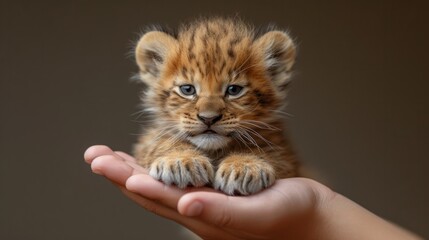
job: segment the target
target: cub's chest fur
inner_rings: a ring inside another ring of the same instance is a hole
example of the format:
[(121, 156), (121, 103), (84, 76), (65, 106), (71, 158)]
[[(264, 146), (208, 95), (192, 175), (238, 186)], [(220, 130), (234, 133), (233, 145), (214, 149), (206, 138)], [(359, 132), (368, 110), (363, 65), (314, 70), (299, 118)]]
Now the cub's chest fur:
[(153, 115), (153, 120), (145, 127), (139, 142), (135, 147), (135, 153), (138, 163), (149, 169), (150, 176), (169, 184), (174, 184), (180, 187), (210, 185), (228, 194), (239, 194), (246, 195), (255, 193), (273, 184), (275, 179), (296, 176), (298, 166), (285, 134), (283, 124), (283, 111), (295, 55), (295, 47), (289, 36), (281, 31), (268, 31), (262, 34), (256, 34), (253, 28), (235, 19), (222, 19), (218, 18), (198, 21), (181, 27), (177, 35), (173, 35), (160, 31), (149, 31), (141, 37), (136, 48), (136, 60), (140, 70), (140, 78), (147, 86), (143, 96), (143, 105), (147, 113)]

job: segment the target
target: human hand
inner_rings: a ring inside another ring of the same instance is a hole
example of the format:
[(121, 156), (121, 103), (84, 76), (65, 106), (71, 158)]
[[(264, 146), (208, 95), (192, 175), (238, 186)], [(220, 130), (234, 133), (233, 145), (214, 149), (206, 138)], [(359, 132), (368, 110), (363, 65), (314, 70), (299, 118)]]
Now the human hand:
[(91, 166), (93, 172), (104, 176), (116, 184), (125, 195), (146, 209), (159, 215), (175, 221), (183, 225), (205, 239), (282, 239), (289, 237), (295, 239), (311, 232), (306, 229), (310, 229), (312, 224), (316, 224), (318, 210), (323, 205), (324, 199), (328, 199), (333, 194), (328, 188), (311, 180), (303, 178), (295, 178), (279, 180), (271, 187), (257, 194), (245, 197), (237, 196), (228, 196), (209, 188), (194, 188), (180, 189), (173, 186), (168, 186), (150, 177), (145, 169), (136, 164), (134, 158), (122, 152), (115, 152), (105, 146), (92, 146), (85, 153), (85, 159)]

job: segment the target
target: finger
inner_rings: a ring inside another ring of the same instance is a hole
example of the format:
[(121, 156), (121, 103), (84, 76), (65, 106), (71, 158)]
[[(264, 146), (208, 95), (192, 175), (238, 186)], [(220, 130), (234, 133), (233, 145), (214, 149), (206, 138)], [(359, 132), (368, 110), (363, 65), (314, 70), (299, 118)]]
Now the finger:
[(179, 214), (174, 210), (157, 202), (143, 197), (135, 193), (130, 191), (124, 187), (123, 186), (119, 186), (120, 190), (129, 198), (145, 209), (157, 215), (173, 220), (179, 218), (186, 218), (184, 217)]
[(143, 174), (139, 174), (131, 177), (126, 181), (126, 188), (130, 191), (138, 194), (144, 197), (161, 202), (165, 205), (172, 209), (177, 209), (178, 200), (187, 192), (174, 186), (170, 186), (163, 183), (155, 179), (148, 175)]
[(177, 204), (180, 198), (185, 194), (189, 192), (198, 191), (207, 191), (211, 192), (216, 191), (210, 188), (201, 187), (197, 188), (192, 187), (184, 189), (181, 189), (175, 186), (171, 185), (167, 185), (155, 179), (148, 175), (143, 174), (139, 174), (131, 177), (127, 180), (126, 184), (126, 188), (131, 191), (149, 199), (156, 200), (173, 209), (177, 209)]
[(104, 145), (95, 145), (90, 147), (85, 151), (84, 156), (85, 162), (88, 162), (86, 163), (91, 164), (94, 159), (99, 156), (106, 155), (113, 155), (114, 153), (110, 148)]
[(151, 212), (163, 217), (174, 221), (184, 226), (198, 235), (204, 239), (218, 239), (233, 240), (238, 239), (223, 230), (210, 225), (204, 223), (196, 219), (189, 218), (184, 216), (180, 214), (176, 211), (157, 202), (143, 197), (135, 193), (128, 191), (126, 188), (120, 187), (121, 191), (128, 197), (142, 207)]
[(266, 228), (269, 223), (268, 219), (265, 219), (265, 216), (275, 213), (276, 209), (271, 204), (270, 200), (275, 200), (267, 197), (255, 195), (244, 197), (240, 197), (228, 196), (221, 193), (211, 192), (193, 192), (184, 195), (178, 202), (178, 211), (185, 216), (195, 217), (205, 222), (222, 228), (237, 229), (253, 229), (257, 230)]
[(114, 152), (125, 160), (125, 161), (130, 162), (134, 162), (134, 163), (136, 162), (135, 158), (124, 152), (120, 151), (116, 151)]
[(114, 182), (121, 185), (125, 185), (126, 180), (131, 176), (136, 173), (136, 170), (123, 161), (119, 156), (113, 155), (103, 155), (98, 157), (97, 157), (92, 161), (91, 166), (93, 172), (97, 174), (102, 175)]
[(150, 172), (147, 169), (141, 166), (134, 162), (125, 161), (126, 164), (133, 168), (135, 173), (142, 173), (147, 174)]
[(143, 173), (148, 174), (148, 170), (137, 163), (135, 158), (131, 156), (126, 153), (119, 151), (115, 151), (115, 155), (116, 154), (122, 158), (127, 164), (133, 168), (138, 172), (139, 172)]

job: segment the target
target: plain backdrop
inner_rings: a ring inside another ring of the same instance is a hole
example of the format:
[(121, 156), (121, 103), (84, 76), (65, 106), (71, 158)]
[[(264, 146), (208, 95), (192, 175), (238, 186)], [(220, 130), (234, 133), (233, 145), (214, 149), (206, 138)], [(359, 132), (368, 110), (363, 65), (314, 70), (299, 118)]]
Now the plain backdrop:
[(175, 28), (180, 22), (211, 15), (232, 16), (238, 15), (257, 26), (265, 26), (272, 23), (290, 31), (299, 47), (299, 54), (293, 86), (290, 94), (288, 112), (294, 115), (287, 120), (293, 143), (303, 161), (320, 175), (329, 186), (379, 215), (429, 239), (429, 160), (429, 118), (428, 9), (423, 1), (170, 1), (0, 1), (0, 229), (0, 239), (10, 240), (37, 239), (184, 239), (177, 225), (145, 211), (127, 199), (112, 185), (101, 177), (93, 174), (83, 160), (83, 151), (92, 144), (107, 144), (115, 149), (129, 152), (139, 133), (139, 121), (133, 113), (137, 112), (141, 86), (128, 80), (138, 70), (129, 53), (140, 32), (149, 25), (158, 24)]

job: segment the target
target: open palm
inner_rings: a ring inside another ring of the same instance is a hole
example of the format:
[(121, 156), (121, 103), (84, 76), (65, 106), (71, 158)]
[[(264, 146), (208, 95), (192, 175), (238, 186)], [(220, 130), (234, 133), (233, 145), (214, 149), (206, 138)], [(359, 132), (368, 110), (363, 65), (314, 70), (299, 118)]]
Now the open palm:
[(312, 222), (309, 220), (323, 197), (329, 196), (330, 190), (311, 180), (303, 178), (295, 178), (279, 180), (271, 187), (257, 194), (245, 197), (239, 196), (228, 196), (209, 188), (192, 188), (182, 189), (166, 185), (150, 177), (145, 169), (136, 164), (134, 158), (123, 152), (116, 152), (105, 146), (94, 146), (85, 151), (85, 161), (91, 165), (93, 172), (104, 176), (116, 184), (123, 192), (127, 196), (146, 209), (159, 215), (173, 220), (183, 225), (205, 239), (285, 239), (285, 232), (293, 233), (298, 228), (302, 228), (304, 221), (306, 226)]

